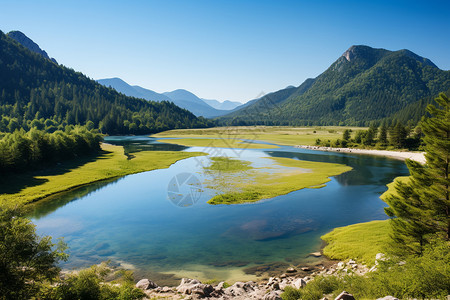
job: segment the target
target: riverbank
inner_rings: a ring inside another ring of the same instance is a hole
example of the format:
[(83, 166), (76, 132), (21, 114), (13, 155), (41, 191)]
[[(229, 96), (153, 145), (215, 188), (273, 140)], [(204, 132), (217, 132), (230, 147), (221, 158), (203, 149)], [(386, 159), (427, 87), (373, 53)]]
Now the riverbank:
[(323, 147), (321, 146), (299, 145), (294, 146), (297, 148), (312, 150), (323, 151), (336, 152), (356, 154), (374, 155), (392, 158), (402, 160), (410, 159), (418, 162), (424, 164), (426, 161), (425, 156), (425, 152), (419, 152), (397, 151), (382, 150), (366, 149), (344, 148)]
[(177, 161), (191, 157), (205, 155), (204, 153), (196, 152), (164, 151), (146, 151), (133, 153), (133, 158), (125, 156), (123, 147), (103, 143), (101, 146), (102, 150), (98, 156), (88, 158), (84, 158), (60, 164), (54, 167), (31, 173), (17, 174), (13, 174), (1, 182), (0, 187), (0, 205), (5, 204), (28, 204), (62, 192), (68, 191), (85, 185), (105, 180), (122, 177), (123, 176), (163, 168), (167, 168)]

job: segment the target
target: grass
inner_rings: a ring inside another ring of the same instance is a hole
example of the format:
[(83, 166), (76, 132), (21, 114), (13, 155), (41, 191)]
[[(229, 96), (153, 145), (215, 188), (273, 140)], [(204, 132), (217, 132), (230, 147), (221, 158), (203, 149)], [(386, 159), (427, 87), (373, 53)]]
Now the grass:
[(249, 203), (271, 198), (305, 188), (321, 186), (330, 180), (329, 177), (337, 175), (352, 169), (344, 165), (327, 163), (303, 161), (287, 158), (266, 158), (274, 161), (275, 165), (273, 168), (252, 168), (249, 163), (227, 158), (214, 158), (211, 166), (206, 168), (207, 172), (216, 171), (214, 179), (209, 182), (208, 187), (213, 188), (222, 192), (208, 201), (209, 204), (232, 204)]
[(102, 153), (94, 159), (88, 159), (65, 163), (53, 168), (41, 171), (32, 175), (28, 174), (12, 175), (0, 184), (0, 204), (8, 203), (13, 204), (24, 204), (34, 202), (54, 194), (95, 182), (141, 172), (168, 167), (176, 161), (195, 156), (206, 155), (201, 153), (170, 151), (146, 151), (133, 153), (134, 158), (130, 160), (124, 155), (123, 147), (106, 144), (102, 144)]
[(390, 227), (389, 220), (385, 220), (381, 221), (373, 221), (365, 223), (362, 223), (336, 228), (329, 233), (321, 237), (328, 245), (323, 250), (323, 254), (332, 259), (342, 260), (355, 259), (370, 266), (374, 265), (376, 253), (384, 253), (389, 241)]
[(383, 200), (392, 195), (398, 195), (396, 190), (395, 187), (395, 186), (397, 182), (406, 183), (409, 181), (409, 176), (401, 176), (396, 178), (395, 178), (393, 182), (388, 184), (388, 186), (387, 184), (388, 190), (381, 195), (380, 198)]
[(314, 127), (295, 127), (273, 126), (244, 126), (232, 127), (219, 127), (203, 129), (186, 129), (166, 131), (153, 135), (156, 137), (175, 137), (180, 138), (195, 137), (212, 138), (235, 139), (245, 139), (259, 141), (264, 141), (274, 143), (281, 145), (315, 145), (317, 139), (321, 139), (322, 141), (342, 139), (343, 132), (347, 129), (351, 129), (354, 131), (368, 129), (360, 127), (342, 127), (336, 126)]
[(196, 147), (215, 148), (231, 148), (254, 149), (263, 149), (280, 148), (275, 145), (270, 145), (244, 142), (244, 141), (240, 139), (216, 138), (180, 138), (182, 139), (159, 140), (157, 141), (166, 143), (175, 144), (191, 147), (198, 146)]

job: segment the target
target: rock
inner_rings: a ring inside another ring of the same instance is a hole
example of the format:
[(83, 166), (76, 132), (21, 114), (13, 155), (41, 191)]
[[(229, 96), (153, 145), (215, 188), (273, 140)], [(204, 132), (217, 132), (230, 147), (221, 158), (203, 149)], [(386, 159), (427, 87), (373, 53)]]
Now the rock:
[(285, 274), (283, 274), (279, 277), (282, 279), (287, 277), (287, 275)]
[(375, 259), (375, 265), (378, 265), (379, 261), (385, 261), (386, 259), (386, 258), (385, 254), (381, 253), (377, 253)]
[(377, 268), (378, 267), (374, 266), (372, 267), (367, 271), (369, 272), (373, 272), (377, 271)]
[(184, 278), (181, 281), (180, 285), (176, 288), (177, 292), (184, 294), (191, 295), (208, 296), (213, 292), (214, 292), (214, 288), (211, 285), (207, 284), (203, 284), (199, 281), (194, 279)]
[(286, 273), (296, 273), (297, 271), (295, 268), (291, 267), (289, 267), (286, 271)]
[(356, 264), (356, 262), (352, 259), (350, 259), (348, 263), (351, 264)]
[(271, 285), (277, 282), (278, 281), (277, 278), (273, 277), (270, 277), (268, 282), (267, 285)]
[(344, 291), (336, 297), (335, 300), (355, 300), (355, 299), (352, 294), (349, 293), (345, 291)]
[(303, 288), (307, 283), (301, 278), (296, 279), (298, 280), (293, 281), (292, 285), (297, 289)]
[(220, 283), (216, 286), (215, 290), (216, 288), (216, 292), (218, 290), (223, 290), (224, 288), (225, 283), (223, 280), (222, 282), (218, 282)]
[(311, 255), (309, 256), (313, 256), (318, 257), (322, 256), (321, 252), (314, 252), (309, 254)]
[(244, 295), (249, 293), (255, 290), (256, 283), (251, 281), (245, 283), (241, 282), (237, 282), (224, 290), (225, 294), (235, 297)]
[(136, 287), (142, 290), (145, 290), (157, 288), (158, 286), (157, 284), (148, 279), (141, 279), (136, 285)]
[(388, 295), (390, 296), (386, 296), (382, 298), (378, 298), (377, 300), (399, 300), (399, 299), (395, 297)]
[(337, 264), (337, 268), (340, 269), (344, 268), (345, 267), (345, 263), (344, 262), (340, 262)]
[(265, 294), (263, 298), (261, 299), (266, 300), (279, 300), (283, 299), (281, 298), (279, 293), (274, 291), (271, 292), (266, 294)]
[(302, 267), (301, 270), (306, 272), (311, 271), (311, 268), (307, 267)]

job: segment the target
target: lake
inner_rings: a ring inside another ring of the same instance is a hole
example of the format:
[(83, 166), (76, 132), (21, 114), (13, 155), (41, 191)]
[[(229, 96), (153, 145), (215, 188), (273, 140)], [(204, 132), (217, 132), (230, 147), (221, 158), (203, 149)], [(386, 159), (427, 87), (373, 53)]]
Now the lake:
[[(379, 197), (395, 177), (407, 175), (408, 171), (403, 161), (373, 156), (314, 151), (286, 146), (270, 149), (236, 149), (189, 147), (160, 143), (150, 137), (107, 137), (106, 142), (124, 146), (127, 154), (137, 151), (167, 150), (201, 152), (207, 152), (209, 156), (189, 158), (178, 162), (168, 168), (131, 175), (119, 179), (97, 183), (55, 196), (35, 205), (31, 217), (39, 234), (63, 237), (69, 246), (70, 260), (61, 266), (68, 269), (86, 267), (108, 259), (114, 264), (133, 269), (138, 276), (145, 276), (161, 284), (177, 284), (180, 277), (192, 277), (200, 279), (234, 280), (255, 280), (264, 271), (281, 271), (291, 265), (314, 263), (320, 259), (309, 256), (311, 252), (319, 251), (322, 243), (319, 237), (336, 227), (367, 221), (386, 219), (383, 209), (386, 205)], [(331, 178), (324, 188), (317, 189), (305, 189), (252, 204), (226, 205), (210, 205), (206, 203), (217, 192), (205, 187), (205, 180), (214, 180), (214, 175), (203, 172), (203, 166), (209, 165), (211, 156), (227, 156), (249, 161), (255, 166), (260, 167), (271, 163), (266, 157), (285, 157), (303, 160), (344, 164), (353, 167), (352, 171)]]

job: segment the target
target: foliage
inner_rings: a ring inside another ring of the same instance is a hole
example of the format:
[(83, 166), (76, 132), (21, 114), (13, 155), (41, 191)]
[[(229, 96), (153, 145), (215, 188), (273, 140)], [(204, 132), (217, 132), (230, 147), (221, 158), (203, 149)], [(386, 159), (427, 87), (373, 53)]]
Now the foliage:
[(133, 279), (121, 270), (112, 275), (119, 276), (120, 283), (114, 284), (117, 280), (110, 283), (106, 283), (108, 277), (110, 277), (113, 272), (106, 262), (99, 265), (95, 265), (90, 268), (69, 274), (66, 279), (61, 280), (55, 287), (47, 287), (47, 289), (42, 291), (42, 297), (47, 299), (70, 300), (74, 299), (87, 300), (98, 300), (109, 299), (128, 300), (141, 299), (146, 295), (139, 289), (134, 287)]
[(103, 86), (80, 73), (46, 59), (40, 55), (32, 52), (0, 32), (0, 132), (13, 132), (17, 129), (22, 128), (27, 131), (32, 128), (43, 129), (49, 132), (57, 130), (64, 130), (66, 125), (86, 125), (100, 129), (102, 133), (113, 134), (144, 134), (176, 128), (204, 127), (213, 124), (203, 118), (197, 118), (190, 112), (181, 108), (170, 102), (154, 102), (125, 96), (112, 89)]
[(356, 299), (375, 299), (384, 297), (390, 295), (402, 299), (444, 299), (450, 292), (450, 246), (447, 241), (440, 240), (436, 240), (432, 243), (427, 245), (424, 250), (423, 255), (419, 257), (411, 256), (404, 258), (400, 261), (399, 259), (392, 258), (386, 261), (380, 261), (376, 271), (370, 272), (363, 276), (356, 275), (317, 277), (303, 288), (298, 290), (288, 287), (282, 295), (282, 299), (318, 299), (322, 298), (324, 294), (332, 294), (336, 295), (345, 290), (354, 295)]
[(52, 243), (51, 237), (40, 237), (36, 234), (34, 225), (27, 219), (23, 217), (23, 213), (21, 207), (8, 207), (2, 206), (0, 209), (0, 299), (30, 299), (38, 292), (43, 281), (53, 281), (59, 273), (58, 262), (67, 258), (64, 252), (66, 248), (64, 243), (61, 241), (57, 244)]
[(384, 210), (391, 218), (395, 247), (398, 251), (406, 253), (422, 254), (424, 247), (432, 236), (436, 234), (449, 241), (450, 229), (450, 181), (449, 177), (450, 151), (450, 100), (442, 93), (436, 100), (439, 107), (429, 105), (427, 109), (432, 118), (425, 117), (421, 122), (421, 128), (425, 135), (426, 165), (411, 161), (406, 161), (411, 174), (409, 182), (398, 182), (396, 186), (396, 193), (388, 196), (385, 200), (389, 207)]
[[(419, 58), (407, 50), (402, 50), (393, 52), (382, 49), (375, 49), (364, 46), (357, 46), (352, 49), (355, 55), (350, 61), (342, 56), (312, 82), (306, 82), (297, 88), (298, 91), (284, 90), (275, 93), (268, 105), (260, 105), (268, 102), (264, 97), (242, 109), (227, 115), (218, 118), (219, 124), (230, 125), (287, 125), (291, 126), (320, 125), (339, 125), (368, 126), (374, 121), (380, 122), (420, 100), (435, 95), (450, 88), (450, 71), (443, 71)], [(404, 111), (402, 115), (422, 116), (422, 111), (420, 106), (414, 106)], [(399, 115), (393, 121), (401, 121), (405, 122), (405, 118)], [(279, 99), (282, 91), (284, 98)]]
[(78, 126), (66, 126), (64, 131), (58, 130), (52, 133), (34, 128), (27, 132), (22, 129), (9, 133), (4, 134), (0, 139), (0, 173), (6, 174), (12, 171), (19, 172), (34, 169), (66, 160), (90, 155), (98, 153), (100, 149), (99, 143), (102, 139), (101, 135), (96, 131), (89, 131), (84, 127)]

